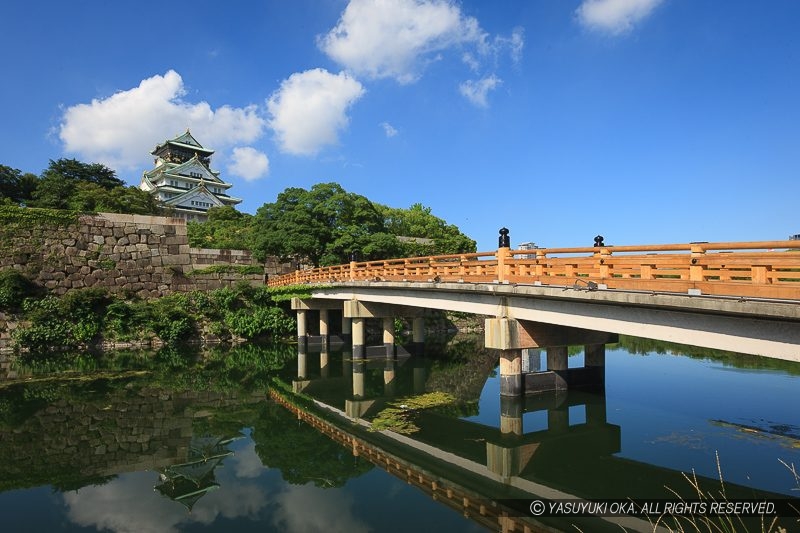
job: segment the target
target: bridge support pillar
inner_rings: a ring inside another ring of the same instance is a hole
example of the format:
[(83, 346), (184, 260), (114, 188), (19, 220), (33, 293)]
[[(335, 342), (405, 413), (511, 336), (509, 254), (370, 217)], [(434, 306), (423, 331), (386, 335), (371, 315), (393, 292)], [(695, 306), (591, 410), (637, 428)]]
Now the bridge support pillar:
[(298, 349), (298, 358), (297, 379), (304, 380), (307, 376), (307, 354), (304, 346)]
[(394, 357), (395, 353), (395, 342), (394, 321), (394, 317), (382, 317), (384, 351), (387, 357)]
[(365, 398), (365, 383), (366, 361), (353, 361), (352, 379), (353, 385), (353, 398), (359, 400)]
[(319, 321), (320, 341), (323, 346), (327, 346), (329, 342), (329, 316), (328, 309), (319, 309)]
[[(513, 395), (527, 393), (536, 393), (553, 390), (565, 390), (572, 387), (602, 387), (604, 378), (605, 352), (605, 343), (618, 341), (617, 335), (604, 332), (504, 318), (492, 318), (485, 321), (485, 347), (500, 350), (501, 395)], [(521, 362), (520, 351), (531, 348), (545, 348), (547, 352), (547, 371), (523, 372), (521, 366), (517, 361)], [(586, 363), (585, 368), (568, 369), (568, 345), (584, 344), (586, 348)]]
[(554, 390), (566, 390), (568, 387), (568, 346), (552, 346), (546, 348), (547, 358), (547, 370), (553, 373), (554, 379)]
[(342, 339), (343, 343), (348, 344), (352, 344), (352, 319), (347, 317), (342, 316)]
[(366, 355), (365, 344), (365, 318), (352, 318), (352, 337), (353, 359), (357, 360), (364, 359)]
[(523, 402), (521, 396), (500, 396), (500, 430), (502, 435), (510, 435), (521, 436), (524, 434), (523, 427)]
[(502, 350), (500, 356), (500, 392), (501, 396), (508, 396), (517, 397), (524, 393), (523, 388), (522, 365), (521, 350), (517, 349), (515, 350)]
[(396, 388), (395, 373), (395, 359), (387, 359), (386, 364), (384, 370), (384, 395), (387, 397), (394, 397)]
[(591, 381), (595, 385), (599, 387), (604, 387), (605, 383), (605, 368), (606, 364), (605, 351), (605, 344), (589, 344), (584, 346), (584, 365)]
[(320, 354), (320, 374), (322, 378), (329, 378), (329, 352), (327, 346), (323, 344)]
[(297, 310), (297, 336), (298, 344), (306, 345), (307, 341), (307, 314), (306, 310)]
[(413, 318), (413, 349), (415, 355), (421, 355), (424, 353), (425, 333), (425, 320), (422, 316)]
[(413, 369), (413, 390), (415, 394), (421, 394), (425, 392), (426, 372), (425, 367), (415, 366)]

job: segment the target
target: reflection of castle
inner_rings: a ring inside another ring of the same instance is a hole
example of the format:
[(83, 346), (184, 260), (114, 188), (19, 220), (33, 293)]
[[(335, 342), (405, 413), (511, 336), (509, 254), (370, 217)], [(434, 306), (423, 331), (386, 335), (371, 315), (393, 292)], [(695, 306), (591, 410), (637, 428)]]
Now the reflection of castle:
[(207, 493), (218, 488), (214, 474), (215, 468), (221, 464), (224, 458), (234, 454), (225, 446), (236, 439), (210, 436), (192, 438), (188, 452), (187, 462), (166, 467), (159, 470), (161, 483), (153, 487), (161, 494), (184, 505), (190, 511), (198, 500)]

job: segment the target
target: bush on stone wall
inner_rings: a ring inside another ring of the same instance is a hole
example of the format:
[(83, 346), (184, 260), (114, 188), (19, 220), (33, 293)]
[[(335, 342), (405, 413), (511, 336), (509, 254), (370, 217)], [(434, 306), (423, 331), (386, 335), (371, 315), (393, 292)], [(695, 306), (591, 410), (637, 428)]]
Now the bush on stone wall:
[(231, 288), (185, 293), (177, 293), (157, 299), (146, 300), (109, 293), (99, 288), (89, 288), (72, 291), (61, 297), (50, 295), (43, 298), (30, 298), (24, 301), (21, 317), (26, 323), (15, 330), (14, 338), (19, 346), (34, 352), (48, 351), (53, 348), (83, 348), (99, 344), (104, 340), (114, 342), (151, 341), (156, 337), (166, 345), (172, 346), (193, 340), (201, 340), (202, 335), (211, 334), (219, 340), (248, 339), (263, 337), (282, 338), (291, 334), (296, 326), (295, 320), (271, 300), (267, 287), (254, 287), (246, 283), (240, 283)]
[(18, 270), (8, 268), (0, 270), (0, 310), (5, 311), (14, 311), (22, 308), (22, 304), (25, 298), (35, 295), (39, 290), (27, 277)]

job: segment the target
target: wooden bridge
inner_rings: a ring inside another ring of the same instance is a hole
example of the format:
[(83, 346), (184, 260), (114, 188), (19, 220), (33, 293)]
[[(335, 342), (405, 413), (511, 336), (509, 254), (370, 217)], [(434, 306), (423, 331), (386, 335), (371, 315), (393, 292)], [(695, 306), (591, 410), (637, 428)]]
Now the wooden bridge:
[(562, 286), (578, 285), (593, 288), (672, 293), (715, 295), (767, 299), (800, 300), (800, 241), (761, 241), (757, 242), (696, 243), (655, 245), (522, 249), (500, 248), (494, 252), (419, 257), (360, 262), (302, 270), (268, 279), (268, 286), (277, 286), (308, 283), (329, 283), (351, 281), (406, 281), (484, 283), (505, 283)]
[[(267, 280), (270, 287), (305, 283), (313, 286), (311, 299), (293, 299), (293, 308), (298, 312), (298, 341), (303, 345), (308, 338), (307, 314), (319, 313), (319, 334), (325, 343), (329, 335), (329, 314), (342, 313), (342, 337), (352, 341), (354, 359), (365, 357), (365, 320), (378, 318), (383, 322), (383, 344), (387, 355), (395, 354), (394, 317), (413, 317), (414, 344), (424, 343), (423, 314), (432, 309), (485, 315), (485, 347), (500, 350), (501, 394), (511, 395), (569, 388), (573, 385), (601, 385), (604, 381), (605, 344), (613, 342), (622, 334), (800, 362), (800, 241), (765, 241), (734, 243), (710, 243), (519, 250), (501, 246), (496, 252), (380, 260), (302, 270)], [(525, 374), (521, 368), (521, 349), (542, 348), (547, 349), (547, 371)], [(585, 368), (568, 369), (567, 346), (584, 345)]]

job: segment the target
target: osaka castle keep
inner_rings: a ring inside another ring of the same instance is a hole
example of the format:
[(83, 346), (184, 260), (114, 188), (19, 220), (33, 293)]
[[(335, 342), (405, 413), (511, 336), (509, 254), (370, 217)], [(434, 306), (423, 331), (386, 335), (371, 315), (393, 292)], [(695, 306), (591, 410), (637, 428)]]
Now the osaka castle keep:
[(143, 173), (140, 188), (151, 193), (171, 211), (172, 216), (194, 221), (206, 221), (208, 208), (223, 206), (234, 206), (240, 203), (241, 199), (229, 195), (228, 191), (233, 185), (220, 179), (219, 172), (210, 169), (211, 155), (215, 152), (203, 147), (191, 134), (188, 128), (185, 133), (156, 146), (151, 154), (155, 156), (154, 168)]

